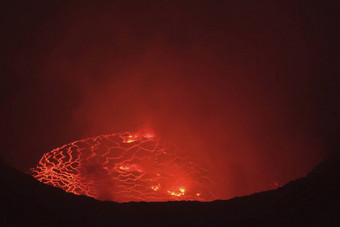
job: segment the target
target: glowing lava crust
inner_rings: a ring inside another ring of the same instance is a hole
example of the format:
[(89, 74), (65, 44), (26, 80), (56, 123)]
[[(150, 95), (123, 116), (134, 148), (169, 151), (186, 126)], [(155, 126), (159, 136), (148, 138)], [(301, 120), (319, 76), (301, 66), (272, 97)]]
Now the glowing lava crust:
[(81, 140), (68, 144), (44, 154), (36, 167), (31, 169), (31, 174), (40, 181), (79, 195), (85, 195), (102, 200), (110, 200), (118, 202), (139, 201), (159, 201), (182, 200), (191, 200), (210, 201), (215, 199), (211, 190), (213, 183), (208, 176), (208, 171), (202, 168), (197, 164), (179, 156), (175, 146), (160, 142), (157, 138), (152, 135), (142, 135), (127, 133), (116, 133), (114, 134), (104, 135)]

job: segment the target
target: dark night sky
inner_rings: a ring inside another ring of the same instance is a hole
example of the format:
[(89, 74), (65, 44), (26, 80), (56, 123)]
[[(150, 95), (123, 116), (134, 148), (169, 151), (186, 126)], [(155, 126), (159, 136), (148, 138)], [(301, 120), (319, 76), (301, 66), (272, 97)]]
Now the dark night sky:
[(36, 0), (24, 1), (2, 1), (1, 12), (1, 49), (0, 53), (1, 75), (1, 156), (10, 164), (23, 171), (33, 166), (45, 152), (74, 140), (107, 133), (136, 130), (149, 126), (164, 140), (174, 142), (183, 148), (187, 154), (199, 159), (203, 159), (219, 173), (219, 181), (223, 183), (222, 197), (228, 197), (267, 188), (266, 181), (277, 181), (283, 183), (305, 174), (324, 158), (335, 155), (340, 146), (337, 140), (339, 133), (339, 102), (338, 59), (336, 46), (338, 30), (335, 1), (236, 1), (134, 1), (40, 1)]

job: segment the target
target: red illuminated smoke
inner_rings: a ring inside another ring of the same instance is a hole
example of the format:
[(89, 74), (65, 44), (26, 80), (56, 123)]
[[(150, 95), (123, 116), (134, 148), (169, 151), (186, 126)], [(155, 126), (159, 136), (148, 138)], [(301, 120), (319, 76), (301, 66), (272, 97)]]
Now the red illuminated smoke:
[(181, 200), (196, 200), (207, 201), (215, 199), (212, 190), (213, 183), (208, 176), (208, 171), (202, 168), (195, 163), (188, 160), (178, 155), (178, 151), (174, 145), (163, 143), (157, 138), (150, 134), (142, 135), (127, 133), (115, 133), (117, 134), (104, 135), (81, 140), (68, 144), (44, 154), (36, 167), (31, 170), (32, 175), (41, 182), (61, 188), (65, 191), (88, 196), (103, 200), (110, 200), (119, 202), (136, 201), (158, 201)]

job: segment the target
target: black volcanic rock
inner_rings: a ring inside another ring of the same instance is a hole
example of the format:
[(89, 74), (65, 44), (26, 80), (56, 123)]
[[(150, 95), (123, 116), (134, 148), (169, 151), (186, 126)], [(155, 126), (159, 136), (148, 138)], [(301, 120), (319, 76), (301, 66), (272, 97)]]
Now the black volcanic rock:
[(0, 222), (1, 226), (103, 226), (141, 225), (150, 226), (239, 226), (340, 226), (339, 209), (339, 191), (340, 163), (339, 158), (334, 158), (319, 165), (304, 178), (295, 180), (275, 190), (267, 191), (247, 196), (234, 198), (230, 200), (219, 200), (211, 202), (200, 202), (190, 201), (146, 203), (148, 202), (128, 203), (103, 202), (84, 196), (79, 196), (65, 192), (60, 189), (40, 183), (32, 177), (16, 170), (3, 163), (0, 166), (0, 183), (2, 212)]

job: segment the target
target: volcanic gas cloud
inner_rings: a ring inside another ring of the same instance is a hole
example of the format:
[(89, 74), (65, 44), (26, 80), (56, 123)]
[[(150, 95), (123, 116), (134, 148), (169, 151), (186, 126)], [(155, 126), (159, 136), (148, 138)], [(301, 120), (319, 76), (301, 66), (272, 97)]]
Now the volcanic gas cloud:
[(88, 196), (103, 200), (110, 200), (118, 202), (139, 201), (195, 200), (206, 201), (215, 199), (214, 195), (212, 191), (213, 183), (209, 176), (209, 171), (201, 167), (197, 164), (179, 155), (175, 145), (164, 143), (152, 134), (132, 134), (127, 132), (99, 136), (81, 140), (68, 144), (44, 154), (39, 163), (35, 168), (31, 169), (31, 174), (41, 182), (61, 188), (65, 191)]

